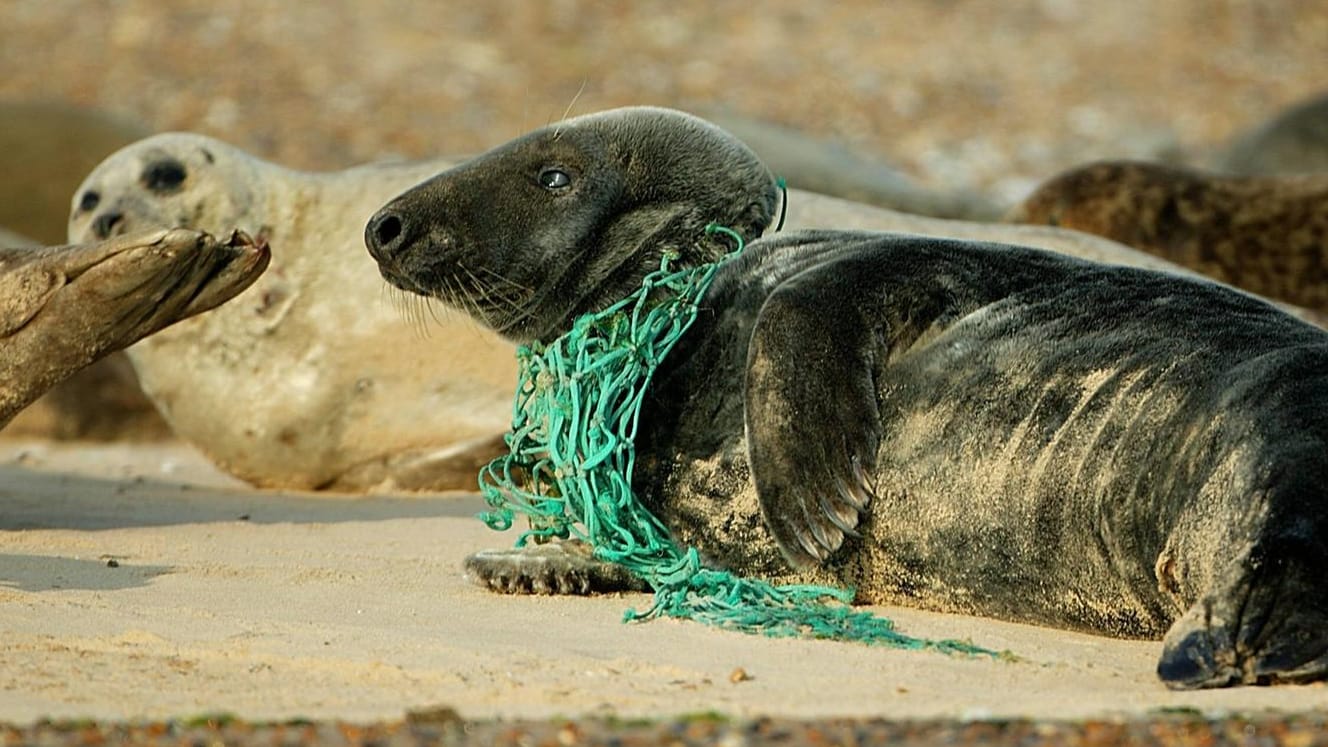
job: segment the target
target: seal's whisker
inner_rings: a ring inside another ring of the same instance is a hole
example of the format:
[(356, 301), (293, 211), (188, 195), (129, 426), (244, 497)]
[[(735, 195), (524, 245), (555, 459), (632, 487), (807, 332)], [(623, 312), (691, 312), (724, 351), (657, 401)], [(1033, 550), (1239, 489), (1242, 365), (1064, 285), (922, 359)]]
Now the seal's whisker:
[(498, 273), (487, 267), (480, 267), (479, 270), (485, 273), (495, 280), (504, 284), (518, 291), (528, 294), (533, 294), (534, 289), (511, 280), (505, 276)]
[(470, 293), (467, 293), (458, 278), (451, 277), (444, 279), (444, 289), (447, 295), (455, 301), (466, 314), (474, 318), (479, 318), (483, 316), (482, 311)]
[(423, 308), (427, 310), (430, 317), (434, 323), (440, 326), (445, 326), (447, 319), (454, 316), (454, 308), (447, 304), (443, 304), (440, 309), (439, 304), (434, 303), (437, 299), (430, 297), (421, 297), (423, 301)]
[[(499, 307), (504, 307), (510, 314), (513, 321), (520, 321), (529, 318), (528, 301), (534, 294), (534, 290), (513, 281), (487, 268), (479, 268), (494, 280), (486, 281), (474, 275), (468, 268), (464, 268), (471, 279), (482, 291), (480, 298), (487, 303)], [(497, 288), (492, 281), (497, 281), (506, 286), (505, 288)]]
[[(532, 317), (531, 313), (521, 301), (530, 296), (533, 292), (484, 268), (486, 272), (513, 287), (504, 292), (478, 277), (468, 268), (461, 266), (469, 283), (473, 287), (469, 293), (463, 292), (458, 294), (465, 302), (467, 310), (477, 319), (482, 319), (499, 331), (510, 329)], [(451, 279), (464, 291), (467, 284), (457, 275)], [(484, 313), (484, 306), (493, 312), (489, 314)], [(450, 283), (448, 290), (452, 292)]]
[(492, 305), (508, 307), (515, 311), (520, 312), (522, 307), (518, 301), (481, 280), (467, 268), (462, 266), (463, 271), (465, 271), (476, 288), (479, 299)]
[(420, 307), (423, 298), (417, 295), (395, 287), (388, 286), (393, 304), (403, 320), (412, 330), (414, 334), (423, 339), (427, 339), (429, 335), (429, 330), (426, 325)]
[(419, 330), (422, 336), (426, 338), (430, 337), (432, 329), (429, 323), (431, 319), (437, 324), (437, 317), (433, 314), (430, 299), (424, 296), (416, 295), (412, 294), (416, 315)]
[(443, 283), (443, 299), (448, 312), (461, 312), (460, 316), (468, 323), (472, 330), (479, 331), (485, 331), (489, 329), (487, 323), (481, 320), (486, 318), (481, 313), (478, 306), (471, 301), (469, 295), (457, 289), (460, 285), (459, 281), (455, 286), (451, 280), (445, 279)]
[[(562, 116), (560, 121), (565, 121), (578, 100), (586, 88), (587, 83), (587, 79), (584, 77), (577, 92), (569, 103)], [(559, 138), (561, 134), (561, 128), (556, 128), (553, 136), (555, 140)]]
[(418, 311), (418, 303), (416, 297), (410, 294), (405, 294), (402, 299), (404, 308), (406, 312), (406, 318), (411, 327), (414, 334), (421, 337), (425, 334)]

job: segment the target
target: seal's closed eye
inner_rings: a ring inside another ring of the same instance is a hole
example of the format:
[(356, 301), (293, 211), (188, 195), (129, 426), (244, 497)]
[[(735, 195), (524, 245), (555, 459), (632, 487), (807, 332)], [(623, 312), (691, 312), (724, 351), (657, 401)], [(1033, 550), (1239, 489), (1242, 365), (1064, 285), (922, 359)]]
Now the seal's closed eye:
[(555, 168), (546, 168), (540, 172), (538, 179), (541, 185), (545, 188), (551, 190), (558, 190), (566, 188), (571, 185), (571, 178), (565, 171)]
[(146, 188), (157, 193), (168, 193), (178, 190), (187, 176), (187, 171), (183, 163), (173, 158), (167, 158), (150, 163), (144, 170), (141, 179)]

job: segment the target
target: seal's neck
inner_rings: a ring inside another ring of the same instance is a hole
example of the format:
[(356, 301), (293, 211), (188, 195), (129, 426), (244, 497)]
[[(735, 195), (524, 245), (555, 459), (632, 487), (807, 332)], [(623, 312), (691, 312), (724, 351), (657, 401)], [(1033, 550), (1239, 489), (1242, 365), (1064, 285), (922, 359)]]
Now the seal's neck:
[(717, 261), (734, 248), (721, 239), (707, 234), (706, 229), (709, 221), (687, 206), (673, 204), (627, 212), (593, 239), (601, 250), (582, 252), (578, 262), (568, 264), (560, 278), (545, 291), (547, 313), (543, 329), (533, 330), (535, 339), (544, 343), (567, 332), (578, 317), (598, 312), (639, 291), (646, 276), (658, 270), (665, 254), (672, 256), (671, 265), (678, 269), (696, 267)]

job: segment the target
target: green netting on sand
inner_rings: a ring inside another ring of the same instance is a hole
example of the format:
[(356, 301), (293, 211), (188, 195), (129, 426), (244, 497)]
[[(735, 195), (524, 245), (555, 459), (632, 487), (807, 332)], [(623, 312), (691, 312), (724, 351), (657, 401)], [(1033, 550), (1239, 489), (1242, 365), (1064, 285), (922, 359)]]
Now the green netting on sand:
[(481, 516), (493, 529), (510, 529), (517, 512), (527, 515), (532, 527), (517, 540), (518, 547), (531, 538), (580, 538), (591, 545), (597, 558), (622, 565), (646, 580), (655, 592), (654, 604), (643, 613), (627, 610), (625, 621), (664, 616), (693, 619), (723, 628), (776, 637), (805, 637), (850, 640), (911, 649), (930, 648), (952, 653), (996, 655), (964, 641), (918, 639), (895, 631), (892, 621), (849, 606), (853, 591), (824, 586), (776, 585), (703, 567), (696, 548), (682, 548), (671, 539), (666, 528), (637, 500), (631, 488), (635, 457), (634, 443), (643, 396), (654, 371), (695, 319), (698, 303), (720, 267), (742, 251), (742, 238), (727, 228), (711, 225), (706, 231), (735, 241), (738, 248), (717, 263), (674, 271), (669, 265), (677, 255), (665, 254), (658, 270), (645, 277), (641, 290), (601, 312), (577, 318), (571, 331), (546, 346), (537, 344), (518, 348), (519, 376), (508, 453), (481, 470), (480, 488), (493, 510)]

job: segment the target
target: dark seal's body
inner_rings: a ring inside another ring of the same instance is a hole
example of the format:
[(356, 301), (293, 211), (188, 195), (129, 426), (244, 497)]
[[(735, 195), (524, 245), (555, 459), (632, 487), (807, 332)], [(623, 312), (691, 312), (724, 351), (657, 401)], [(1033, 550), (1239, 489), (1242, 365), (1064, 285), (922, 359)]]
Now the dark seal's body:
[[(758, 240), (717, 275), (696, 322), (657, 372), (640, 419), (634, 489), (675, 534), (721, 565), (782, 580), (833, 581), (857, 587), (863, 601), (904, 603), (1122, 635), (1167, 636), (1158, 673), (1173, 687), (1322, 679), (1328, 663), (1328, 501), (1328, 334), (1226, 286), (1160, 273), (1096, 264), (1027, 248), (890, 234), (817, 231)], [(584, 117), (527, 136), (412, 189), (377, 213), (365, 238), (385, 277), (401, 287), (451, 300), (515, 340), (548, 340), (567, 329), (573, 317), (629, 294), (667, 248), (685, 263), (714, 260), (725, 248), (703, 232), (712, 219), (754, 240), (775, 212), (776, 192), (750, 152), (716, 129), (680, 113), (638, 108)], [(576, 589), (585, 585), (513, 579), (549, 572), (546, 550), (536, 572), (511, 553), (472, 561), (472, 569), (500, 589)], [(524, 292), (497, 296), (475, 278), (488, 275)]]
[(1010, 214), (1011, 221), (1049, 224), (1103, 236), (1258, 294), (1322, 312), (1328, 311), (1328, 175), (1236, 177), (1216, 175), (1149, 162), (1100, 162), (1073, 169), (1044, 183)]
[[(776, 425), (779, 413), (755, 418), (753, 434), (781, 433), (783, 459), (814, 467), (801, 476), (818, 486), (835, 485), (834, 453), (853, 440), (853, 416), (875, 411), (865, 430), (879, 423), (872, 481), (876, 497), (853, 538), (827, 561), (833, 579), (857, 587), (864, 598), (1133, 636), (1157, 636), (1216, 584), (1222, 597), (1237, 584), (1250, 557), (1297, 548), (1310, 569), (1328, 569), (1323, 549), (1311, 540), (1328, 528), (1319, 486), (1328, 476), (1328, 410), (1316, 406), (1328, 391), (1328, 340), (1321, 330), (1292, 321), (1262, 301), (1212, 285), (1145, 271), (1102, 266), (1021, 248), (873, 234), (808, 233), (763, 240), (720, 274), (705, 303), (716, 313), (702, 317), (656, 375), (638, 439), (637, 492), (686, 540), (734, 567), (776, 576), (789, 572), (749, 493), (744, 417), (753, 418), (754, 369), (770, 366), (774, 377), (801, 379), (796, 402), (833, 402), (835, 411), (782, 408), (792, 422)], [(789, 291), (802, 285), (837, 301), (788, 313)], [(850, 350), (862, 365), (844, 366), (837, 360)], [(789, 360), (787, 343), (811, 348)], [(861, 307), (843, 301), (877, 296)], [(1214, 328), (1215, 314), (1231, 320)]]

